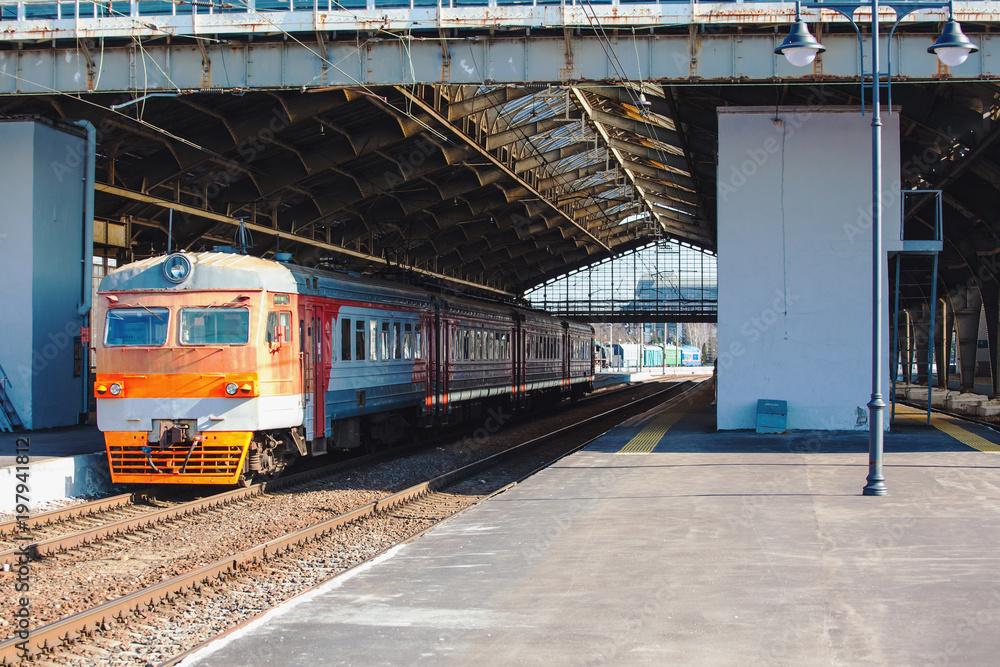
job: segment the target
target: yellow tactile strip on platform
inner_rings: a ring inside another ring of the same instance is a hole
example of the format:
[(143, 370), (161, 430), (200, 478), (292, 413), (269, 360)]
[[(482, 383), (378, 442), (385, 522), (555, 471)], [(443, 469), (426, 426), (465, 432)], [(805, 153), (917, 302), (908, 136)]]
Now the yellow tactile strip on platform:
[[(1000, 445), (992, 442), (961, 427), (951, 421), (931, 415), (931, 425), (965, 445), (983, 452), (1000, 453)], [(896, 412), (902, 416), (920, 420), (926, 422), (926, 411), (917, 410), (908, 406), (896, 405)]]
[(665, 434), (683, 415), (685, 411), (674, 408), (666, 411), (650, 423), (634, 437), (620, 450), (615, 453), (624, 454), (651, 453)]

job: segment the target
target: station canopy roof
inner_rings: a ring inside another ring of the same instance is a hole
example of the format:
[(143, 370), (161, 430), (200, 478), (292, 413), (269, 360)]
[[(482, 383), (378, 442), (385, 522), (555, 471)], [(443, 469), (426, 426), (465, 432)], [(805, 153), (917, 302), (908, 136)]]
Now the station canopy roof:
[[(164, 252), (172, 228), (171, 248), (195, 250), (246, 244), (250, 254), (268, 257), (290, 251), (299, 263), (372, 274), (416, 274), (445, 288), (515, 295), (558, 275), (662, 238), (676, 239), (711, 252), (716, 250), (717, 106), (859, 105), (860, 85), (855, 83), (662, 86), (644, 82), (575, 86), (443, 86), (369, 87), (160, 95), (132, 103), (135, 94), (45, 95), (0, 98), (0, 118), (89, 119), (98, 129), (96, 219), (126, 226), (128, 247), (135, 259)], [(943, 265), (969, 273), (969, 259), (983, 248), (998, 249), (996, 203), (1000, 203), (999, 86), (991, 81), (955, 83), (896, 83), (892, 103), (901, 109), (902, 188), (944, 188), (946, 235), (959, 231), (947, 245)], [(933, 208), (925, 206), (913, 215), (932, 226)], [(859, 168), (868, 168), (868, 156), (859, 155)]]

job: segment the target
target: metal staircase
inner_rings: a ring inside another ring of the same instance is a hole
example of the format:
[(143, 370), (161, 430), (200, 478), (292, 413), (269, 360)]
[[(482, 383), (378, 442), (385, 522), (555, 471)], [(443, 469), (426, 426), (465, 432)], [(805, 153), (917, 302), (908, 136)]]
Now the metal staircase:
[[(896, 385), (898, 381), (920, 386), (921, 401), (925, 383), (927, 388), (926, 399), (927, 424), (930, 424), (931, 404), (936, 364), (934, 339), (938, 310), (937, 293), (938, 254), (942, 249), (942, 203), (941, 192), (937, 190), (911, 190), (902, 192), (903, 198), (902, 250), (895, 253), (894, 262), (895, 266), (892, 321), (891, 390), (891, 419), (895, 419), (896, 397)], [(920, 217), (908, 214), (908, 205), (917, 210), (923, 204), (929, 204), (934, 214)], [(948, 361), (938, 359), (936, 368), (941, 369)]]
[(23, 425), (9, 396), (8, 389), (10, 386), (10, 382), (1, 366), (0, 369), (0, 432), (5, 431), (13, 431), (22, 429)]

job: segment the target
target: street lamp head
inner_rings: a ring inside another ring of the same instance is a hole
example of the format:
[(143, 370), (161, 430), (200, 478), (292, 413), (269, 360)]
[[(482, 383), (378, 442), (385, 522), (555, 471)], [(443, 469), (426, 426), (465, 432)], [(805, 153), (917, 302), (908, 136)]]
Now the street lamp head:
[(928, 52), (936, 55), (943, 64), (950, 67), (958, 66), (965, 62), (969, 55), (979, 50), (962, 31), (959, 23), (950, 19), (945, 25), (941, 35), (932, 46), (928, 48)]
[(779, 47), (775, 49), (774, 54), (784, 55), (791, 65), (799, 67), (806, 66), (813, 62), (817, 54), (826, 50), (810, 33), (807, 26), (800, 18), (790, 28), (789, 34)]

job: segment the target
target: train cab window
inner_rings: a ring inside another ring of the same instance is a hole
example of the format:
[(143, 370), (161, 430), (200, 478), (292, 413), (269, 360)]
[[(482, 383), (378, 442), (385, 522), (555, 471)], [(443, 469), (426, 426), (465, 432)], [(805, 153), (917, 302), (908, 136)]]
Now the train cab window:
[(180, 310), (180, 342), (184, 345), (243, 345), (249, 341), (249, 310), (245, 308), (185, 308)]
[(380, 359), (385, 360), (391, 359), (391, 346), (390, 337), (391, 333), (390, 322), (386, 321), (381, 321), (381, 332), (379, 338), (380, 343), (379, 348)]
[(165, 344), (167, 335), (169, 312), (168, 308), (117, 308), (108, 311), (105, 330), (105, 344), (109, 346), (161, 346)]
[(345, 361), (351, 360), (352, 340), (352, 335), (351, 320), (348, 318), (341, 318), (341, 338), (340, 343), (341, 359)]
[(269, 344), (277, 344), (283, 345), (291, 343), (291, 313), (287, 312), (271, 311), (268, 314), (265, 330), (265, 342)]
[(369, 345), (368, 358), (370, 361), (374, 361), (378, 360), (377, 344), (378, 338), (378, 320), (369, 320)]
[(360, 319), (355, 321), (355, 350), (354, 359), (360, 361), (365, 360), (367, 355), (366, 335), (367, 325), (366, 320)]
[(402, 322), (393, 322), (393, 335), (392, 339), (393, 353), (393, 359), (399, 359), (403, 358), (402, 349), (403, 342), (402, 339)]

